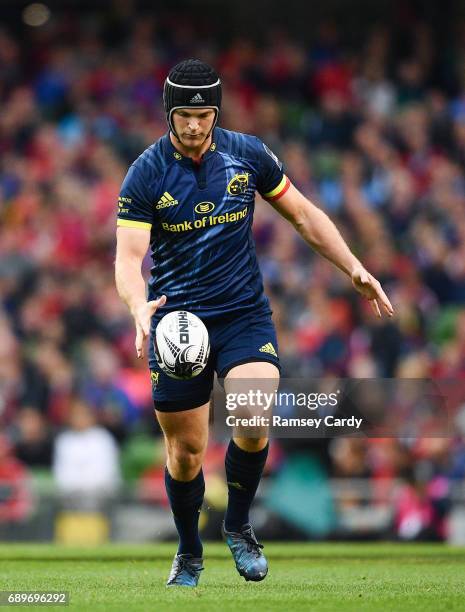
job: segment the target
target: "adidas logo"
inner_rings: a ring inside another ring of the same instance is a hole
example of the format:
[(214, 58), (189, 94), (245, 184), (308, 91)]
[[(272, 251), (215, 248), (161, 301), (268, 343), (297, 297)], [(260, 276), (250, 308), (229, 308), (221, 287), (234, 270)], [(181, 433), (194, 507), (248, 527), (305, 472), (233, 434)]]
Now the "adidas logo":
[(277, 354), (275, 349), (272, 343), (270, 342), (261, 347), (259, 350), (261, 352), (272, 354), (273, 356), (277, 357)]
[(164, 193), (158, 202), (156, 206), (156, 209), (160, 209), (168, 207), (177, 205), (179, 203), (178, 200), (174, 199), (168, 192), (164, 192)]
[(203, 103), (205, 102), (203, 98), (200, 93), (197, 93), (196, 95), (191, 98), (190, 103)]
[(246, 490), (246, 488), (238, 482), (232, 482), (228, 481), (227, 483), (228, 485), (233, 487), (239, 490)]

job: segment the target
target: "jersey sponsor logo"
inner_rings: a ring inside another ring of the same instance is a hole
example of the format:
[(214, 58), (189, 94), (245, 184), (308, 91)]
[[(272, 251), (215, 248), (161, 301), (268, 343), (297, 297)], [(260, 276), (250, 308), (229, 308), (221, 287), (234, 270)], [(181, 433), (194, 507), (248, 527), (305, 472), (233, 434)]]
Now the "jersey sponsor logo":
[(237, 173), (229, 182), (227, 186), (227, 190), (229, 194), (234, 195), (240, 195), (245, 193), (248, 187), (248, 181), (249, 173), (243, 173), (241, 174)]
[(270, 342), (268, 342), (268, 343), (262, 346), (259, 350), (261, 352), (267, 353), (277, 357), (277, 354), (275, 349), (272, 343)]
[(118, 212), (124, 214), (129, 212), (129, 208), (124, 205), (132, 204), (132, 199), (128, 197), (124, 197), (120, 196), (118, 199), (118, 208), (119, 208)]
[(215, 216), (204, 216), (200, 219), (193, 221), (184, 221), (181, 223), (174, 224), (162, 223), (161, 226), (163, 230), (173, 232), (183, 232), (210, 227), (217, 225), (228, 223), (231, 223), (243, 220), (247, 215), (248, 210), (246, 206), (243, 210), (236, 212), (228, 212), (224, 214)]
[(274, 153), (263, 143), (262, 143), (265, 151), (275, 162), (280, 170), (282, 170), (282, 164)]
[(203, 214), (207, 214), (213, 211), (215, 207), (215, 203), (207, 201), (205, 202), (201, 202), (196, 205), (194, 209), (196, 213)]
[(200, 93), (196, 93), (190, 100), (190, 103), (204, 103), (205, 101)]
[(164, 193), (158, 202), (156, 206), (156, 209), (161, 209), (172, 206), (178, 205), (179, 202), (168, 192), (164, 192)]

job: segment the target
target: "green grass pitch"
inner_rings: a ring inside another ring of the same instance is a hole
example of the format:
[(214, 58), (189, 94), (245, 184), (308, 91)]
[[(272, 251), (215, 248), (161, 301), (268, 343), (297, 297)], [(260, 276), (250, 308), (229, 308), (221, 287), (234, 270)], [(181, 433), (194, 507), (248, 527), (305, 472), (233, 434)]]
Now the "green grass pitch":
[[(77, 610), (134, 611), (244, 611), (353, 611), (434, 611), (465, 610), (465, 549), (425, 544), (303, 544), (273, 543), (265, 547), (270, 566), (268, 577), (262, 583), (247, 583), (237, 574), (228, 549), (221, 543), (205, 544), (205, 567), (198, 589), (179, 588), (167, 589), (165, 585), (174, 550), (174, 544), (130, 545), (107, 545), (97, 548), (74, 548), (45, 544), (16, 544), (2, 543), (0, 547), (0, 590), (70, 591), (70, 607)], [(14, 609), (29, 609), (16, 605)]]

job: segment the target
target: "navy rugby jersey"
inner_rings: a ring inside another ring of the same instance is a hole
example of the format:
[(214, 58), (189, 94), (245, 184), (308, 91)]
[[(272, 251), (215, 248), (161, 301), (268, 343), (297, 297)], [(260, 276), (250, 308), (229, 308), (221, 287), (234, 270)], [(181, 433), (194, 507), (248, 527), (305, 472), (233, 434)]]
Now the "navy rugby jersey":
[(244, 311), (261, 306), (268, 307), (268, 301), (264, 294), (261, 274), (258, 266), (252, 234), (255, 190), (269, 200), (278, 199), (289, 188), (289, 182), (278, 159), (257, 137), (215, 128), (210, 148), (203, 157), (200, 165), (176, 151), (167, 134), (145, 150), (131, 166), (123, 182), (119, 199), (118, 226), (147, 228), (151, 231), (150, 243), (153, 262), (149, 284), (149, 299), (154, 299), (164, 293), (167, 297), (166, 310), (186, 309), (204, 318), (215, 317), (236, 311)]

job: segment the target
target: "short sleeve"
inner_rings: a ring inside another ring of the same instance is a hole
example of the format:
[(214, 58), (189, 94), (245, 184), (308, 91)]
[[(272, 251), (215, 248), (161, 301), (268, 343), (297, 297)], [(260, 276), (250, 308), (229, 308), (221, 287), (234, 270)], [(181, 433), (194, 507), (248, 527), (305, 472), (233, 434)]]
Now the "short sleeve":
[(290, 184), (289, 180), (284, 173), (283, 164), (271, 150), (261, 141), (257, 137), (257, 141), (259, 160), (259, 174), (257, 182), (257, 189), (260, 194), (268, 200), (276, 200), (286, 192)]
[(117, 226), (151, 229), (153, 222), (153, 205), (148, 182), (144, 177), (140, 169), (133, 164), (129, 169), (127, 174), (122, 184), (118, 201), (118, 205)]

